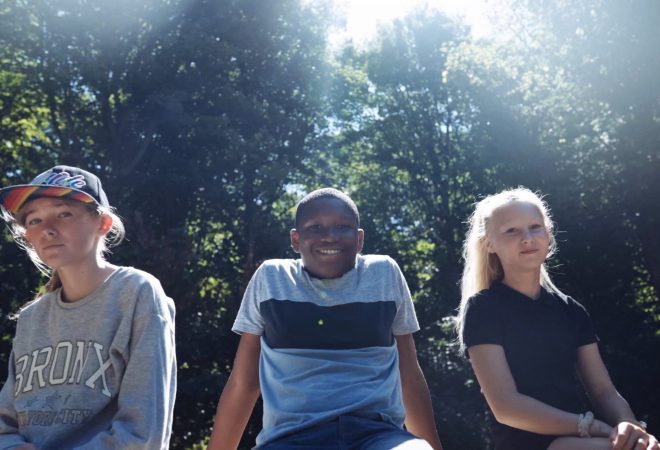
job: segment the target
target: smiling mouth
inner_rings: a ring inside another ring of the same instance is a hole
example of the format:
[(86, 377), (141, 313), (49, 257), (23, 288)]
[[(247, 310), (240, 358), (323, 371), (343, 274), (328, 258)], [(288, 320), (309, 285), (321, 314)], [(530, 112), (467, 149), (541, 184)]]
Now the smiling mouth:
[(537, 252), (538, 250), (536, 249), (532, 249), (534, 250), (529, 250), (521, 252), (523, 254), (532, 254)]
[(336, 255), (340, 253), (342, 251), (338, 249), (319, 249), (318, 252), (324, 255)]

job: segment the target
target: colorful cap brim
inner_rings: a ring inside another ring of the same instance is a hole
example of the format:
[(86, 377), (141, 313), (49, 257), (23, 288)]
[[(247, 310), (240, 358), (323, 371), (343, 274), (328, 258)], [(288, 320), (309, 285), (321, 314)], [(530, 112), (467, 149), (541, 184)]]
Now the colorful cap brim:
[(0, 190), (0, 200), (3, 207), (12, 214), (16, 214), (26, 202), (35, 198), (44, 197), (64, 198), (85, 203), (97, 203), (95, 199), (87, 193), (74, 189), (66, 187), (37, 185), (16, 185)]

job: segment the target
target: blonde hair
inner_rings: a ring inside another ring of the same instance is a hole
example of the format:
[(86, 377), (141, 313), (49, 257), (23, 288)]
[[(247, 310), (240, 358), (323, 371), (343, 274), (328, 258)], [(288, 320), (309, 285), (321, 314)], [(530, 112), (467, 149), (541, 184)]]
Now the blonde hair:
[[(45, 293), (53, 291), (62, 286), (60, 278), (56, 270), (50, 268), (41, 260), (34, 249), (25, 238), (25, 218), (20, 211), (14, 216), (3, 208), (2, 211), (4, 220), (8, 223), (9, 229), (15, 242), (26, 251), (30, 259), (43, 274), (49, 277), (48, 281), (41, 290), (37, 293), (37, 298)], [(93, 204), (84, 204), (90, 214), (98, 216), (108, 216), (113, 221), (110, 229), (99, 243), (97, 250), (98, 254), (104, 259), (106, 254), (110, 253), (112, 248), (120, 244), (125, 236), (125, 229), (122, 221), (116, 212), (114, 208)], [(74, 200), (64, 200), (74, 202)]]
[[(549, 244), (548, 259), (556, 252), (556, 242), (554, 234), (554, 225), (551, 219), (549, 207), (540, 194), (535, 193), (524, 187), (519, 187), (488, 196), (475, 204), (475, 209), (468, 220), (468, 229), (462, 251), (464, 266), (461, 282), (461, 299), (456, 320), (456, 325), (461, 347), (463, 347), (462, 336), (465, 310), (468, 299), (477, 293), (490, 287), (493, 281), (504, 279), (504, 272), (499, 257), (494, 253), (489, 253), (486, 244), (486, 239), (488, 231), (488, 224), (495, 210), (513, 202), (524, 202), (532, 204), (537, 207), (541, 214), (550, 239)], [(546, 290), (563, 295), (553, 283), (550, 277), (545, 263), (541, 266), (540, 283)]]

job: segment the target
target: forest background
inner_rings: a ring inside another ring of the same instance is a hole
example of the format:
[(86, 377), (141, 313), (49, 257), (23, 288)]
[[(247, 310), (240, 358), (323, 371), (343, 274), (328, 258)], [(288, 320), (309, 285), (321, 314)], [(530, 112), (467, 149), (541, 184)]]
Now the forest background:
[[(57, 162), (86, 167), (97, 173), (126, 223), (128, 240), (115, 251), (111, 261), (144, 269), (157, 276), (176, 303), (179, 379), (172, 443), (174, 449), (204, 448), (220, 393), (229, 374), (238, 339), (230, 329), (247, 282), (262, 260), (275, 257), (294, 257), (287, 239), (296, 200), (316, 187), (334, 186), (349, 192), (360, 208), (368, 253), (390, 254), (400, 263), (411, 288), (422, 329), (416, 336), (420, 362), (430, 385), (438, 427), (446, 449), (487, 449), (486, 407), (468, 363), (457, 353), (451, 321), (459, 300), (460, 247), (473, 202), (502, 188), (523, 185), (546, 194), (558, 226), (559, 252), (551, 264), (556, 284), (587, 306), (599, 332), (601, 349), (615, 384), (656, 435), (660, 433), (660, 120), (660, 2), (652, 0), (502, 1), (497, 34), (477, 39), (464, 26), (432, 8), (421, 8), (382, 27), (369, 45), (329, 44), (341, 21), (330, 2), (285, 0), (39, 0), (1, 0), (0, 13), (0, 186), (24, 182)], [(5, 232), (0, 242), (0, 376), (4, 380), (15, 324), (8, 316), (33, 296), (43, 279)], [(249, 449), (261, 424), (258, 406), (240, 445)]]

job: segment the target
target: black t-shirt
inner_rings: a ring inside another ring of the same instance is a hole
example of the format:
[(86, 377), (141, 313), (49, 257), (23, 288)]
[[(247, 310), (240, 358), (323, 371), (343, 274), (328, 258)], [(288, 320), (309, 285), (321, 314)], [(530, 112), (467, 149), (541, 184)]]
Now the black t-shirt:
[[(557, 295), (542, 289), (539, 299), (535, 300), (499, 282), (494, 282), (489, 289), (483, 290), (468, 300), (464, 319), (463, 340), (467, 348), (481, 344), (502, 345), (509, 366), (519, 392), (562, 410), (579, 414), (581, 407), (575, 368), (578, 347), (596, 342), (597, 338), (590, 318), (584, 307), (570, 297)], [(518, 430), (496, 423), (492, 431), (496, 442), (504, 440), (510, 434), (518, 434)]]

